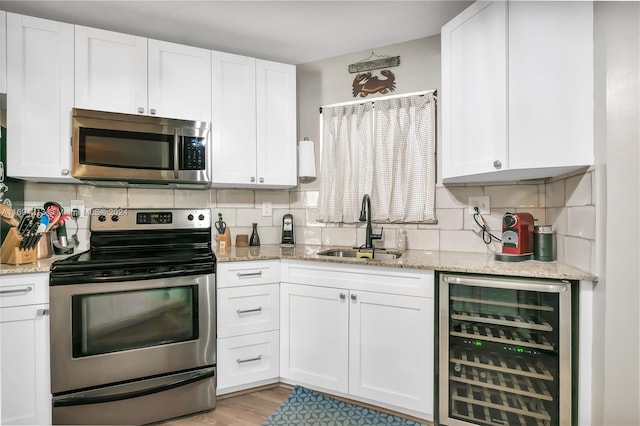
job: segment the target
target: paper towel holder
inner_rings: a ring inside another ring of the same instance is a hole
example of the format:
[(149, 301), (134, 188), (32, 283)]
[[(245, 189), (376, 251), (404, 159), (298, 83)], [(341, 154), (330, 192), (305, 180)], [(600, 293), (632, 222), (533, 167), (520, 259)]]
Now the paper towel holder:
[(316, 179), (315, 149), (314, 142), (305, 137), (303, 141), (299, 141), (298, 146), (298, 176), (301, 182), (304, 183), (310, 182)]

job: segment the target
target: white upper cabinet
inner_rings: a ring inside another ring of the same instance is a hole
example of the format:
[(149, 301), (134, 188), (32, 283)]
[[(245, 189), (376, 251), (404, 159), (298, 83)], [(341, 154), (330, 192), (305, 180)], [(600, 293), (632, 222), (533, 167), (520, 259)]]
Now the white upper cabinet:
[(442, 116), (442, 182), (488, 182), (552, 177), (593, 164), (593, 4), (589, 2), (476, 2), (442, 28), (442, 92), (440, 97)]
[(80, 108), (204, 121), (209, 122), (211, 118), (211, 79), (210, 50), (166, 42), (115, 32), (80, 26), (76, 26), (75, 39), (75, 89), (76, 107)]
[(147, 114), (147, 38), (81, 26), (75, 26), (75, 104), (78, 108), (137, 114)]
[(73, 182), (70, 174), (71, 152), (70, 140), (71, 132), (71, 110), (73, 106), (74, 69), (74, 25), (14, 14), (7, 12), (7, 127), (11, 129), (7, 144), (7, 174), (12, 177), (38, 181), (63, 182)]
[(212, 159), (213, 175), (212, 186), (223, 187), (285, 188), (297, 185), (296, 148), (296, 73), (295, 66), (266, 61), (222, 52), (212, 52), (212, 126), (213, 142)]
[(0, 10), (0, 93), (6, 93), (6, 61), (7, 57), (6, 46), (6, 12)]

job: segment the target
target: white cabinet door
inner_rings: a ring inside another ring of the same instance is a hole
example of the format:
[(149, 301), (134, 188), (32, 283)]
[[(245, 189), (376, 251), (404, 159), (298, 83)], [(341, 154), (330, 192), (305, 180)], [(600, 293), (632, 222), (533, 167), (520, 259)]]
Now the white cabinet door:
[(147, 39), (143, 37), (75, 25), (75, 104), (77, 108), (90, 109), (135, 114), (147, 114)]
[(256, 82), (257, 128), (257, 173), (258, 183), (273, 187), (294, 187), (297, 183), (296, 105), (296, 71), (295, 66), (256, 59)]
[(358, 396), (412, 410), (432, 416), (433, 412), (434, 361), (433, 357), (434, 335), (433, 299), (357, 291), (351, 291), (350, 296), (350, 312), (349, 393)]
[(256, 183), (256, 83), (255, 66), (256, 60), (252, 58), (220, 52), (212, 52), (212, 141), (213, 145), (212, 156), (212, 181), (214, 185), (223, 186), (232, 186), (236, 184), (250, 185)]
[(281, 359), (280, 370), (281, 377), (302, 384), (340, 392), (348, 393), (348, 372), (349, 306), (347, 300), (348, 291), (336, 289), (281, 283), (281, 346), (280, 355)]
[(510, 158), (509, 167), (513, 169), (525, 169), (535, 167), (559, 167), (588, 165), (593, 163), (593, 113), (594, 109), (593, 88), (593, 3), (588, 1), (572, 2), (515, 2), (509, 3), (509, 152)]
[(1, 424), (44, 425), (51, 424), (51, 404), (49, 362), (49, 327), (48, 304), (42, 304), (0, 309), (0, 333), (2, 341), (0, 358), (1, 366), (1, 386), (2, 392), (1, 399), (2, 411)]
[(7, 12), (7, 128), (11, 129), (7, 150), (8, 175), (26, 180), (72, 182), (70, 174), (71, 154), (70, 138), (71, 134), (71, 111), (73, 107), (74, 85), (74, 30), (73, 25), (14, 14)]
[(505, 2), (476, 2), (442, 28), (442, 87), (441, 102), (443, 113), (442, 146), (443, 178), (487, 172), (507, 166), (507, 27), (507, 7)]
[(149, 115), (207, 122), (211, 121), (211, 58), (209, 50), (167, 42), (148, 39), (148, 95)]
[(7, 63), (6, 40), (6, 11), (0, 11), (0, 93), (6, 93), (6, 70)]

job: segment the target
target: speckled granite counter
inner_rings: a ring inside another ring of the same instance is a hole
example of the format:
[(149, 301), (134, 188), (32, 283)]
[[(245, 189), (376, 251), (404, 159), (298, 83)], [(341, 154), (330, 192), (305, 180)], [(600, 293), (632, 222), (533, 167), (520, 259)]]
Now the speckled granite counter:
[(282, 247), (278, 245), (263, 245), (258, 247), (233, 248), (224, 250), (216, 249), (216, 255), (219, 262), (275, 259), (286, 259), (309, 260), (338, 263), (366, 264), (391, 267), (436, 270), (442, 271), (499, 275), (574, 280), (597, 281), (597, 276), (574, 267), (556, 262), (544, 262), (531, 260), (519, 262), (500, 262), (494, 260), (493, 254), (458, 252), (449, 252), (414, 250), (408, 250), (397, 260), (377, 260), (331, 257), (318, 255), (318, 252), (335, 246), (299, 245), (292, 247)]
[[(258, 247), (233, 248), (224, 250), (216, 249), (216, 255), (219, 262), (256, 260), (283, 259), (309, 260), (325, 262), (340, 263), (365, 264), (391, 267), (436, 270), (442, 271), (499, 275), (574, 280), (597, 281), (597, 276), (574, 267), (556, 262), (525, 261), (521, 262), (503, 262), (495, 261), (492, 254), (412, 250), (408, 250), (397, 260), (377, 260), (331, 257), (318, 255), (318, 252), (336, 246), (297, 245), (290, 247), (282, 247), (278, 245), (263, 245)], [(67, 256), (55, 256), (31, 264), (17, 265), (0, 264), (0, 275), (28, 273), (48, 272), (52, 262)]]
[(30, 273), (49, 272), (50, 265), (56, 260), (63, 259), (69, 256), (67, 255), (59, 255), (46, 259), (36, 261), (38, 262), (18, 265), (0, 264), (0, 275)]

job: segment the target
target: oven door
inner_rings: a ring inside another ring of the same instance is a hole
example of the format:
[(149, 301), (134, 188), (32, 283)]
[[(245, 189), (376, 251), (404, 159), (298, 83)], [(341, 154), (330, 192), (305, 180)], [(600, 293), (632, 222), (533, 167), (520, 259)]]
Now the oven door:
[(122, 282), (58, 285), (50, 286), (51, 368), (51, 386), (53, 395), (71, 391), (172, 373), (215, 365), (215, 274), (209, 274)]

